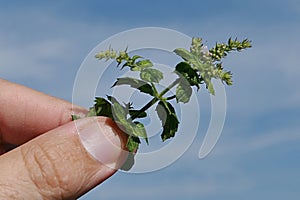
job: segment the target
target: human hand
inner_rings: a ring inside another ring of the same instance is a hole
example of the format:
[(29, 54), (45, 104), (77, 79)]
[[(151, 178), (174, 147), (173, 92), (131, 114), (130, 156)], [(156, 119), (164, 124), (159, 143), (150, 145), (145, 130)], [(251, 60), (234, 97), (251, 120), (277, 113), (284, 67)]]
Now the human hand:
[[(85, 115), (87, 111), (80, 107), (74, 106), (70, 103), (44, 94), (16, 84), (0, 79), (0, 195), (0, 199), (75, 199), (82, 195), (114, 174), (119, 167), (123, 164), (127, 157), (127, 151), (123, 150), (125, 147), (126, 136), (120, 131), (112, 120), (104, 117), (85, 118), (71, 122), (71, 115), (75, 113), (77, 115)], [(17, 147), (12, 150), (8, 151), (8, 147), (12, 145)]]

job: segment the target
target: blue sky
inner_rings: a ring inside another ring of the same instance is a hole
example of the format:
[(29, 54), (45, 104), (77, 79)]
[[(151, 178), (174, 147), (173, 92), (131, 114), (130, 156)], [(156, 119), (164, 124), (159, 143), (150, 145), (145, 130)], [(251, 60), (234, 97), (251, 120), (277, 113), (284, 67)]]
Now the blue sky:
[(73, 86), (77, 72), (86, 55), (100, 42), (115, 34), (133, 28), (154, 26), (174, 29), (190, 36), (202, 36), (210, 48), (217, 41), (226, 41), (228, 37), (248, 38), (253, 41), (253, 48), (238, 55), (230, 55), (224, 63), (233, 73), (234, 85), (226, 88), (227, 104), (227, 116), (221, 137), (213, 151), (203, 160), (198, 160), (198, 152), (210, 119), (209, 98), (208, 94), (203, 91), (200, 95), (201, 103), (201, 119), (198, 135), (191, 146), (180, 159), (168, 167), (151, 173), (135, 174), (120, 172), (80, 199), (174, 199), (208, 199), (212, 200), (235, 199), (298, 199), (300, 195), (300, 155), (300, 93), (298, 87), (299, 68), (300, 2), (296, 0), (234, 1), (163, 1), (159, 0), (145, 1), (64, 1), (0, 1), (0, 73), (1, 77), (33, 88), (54, 96), (71, 101)]

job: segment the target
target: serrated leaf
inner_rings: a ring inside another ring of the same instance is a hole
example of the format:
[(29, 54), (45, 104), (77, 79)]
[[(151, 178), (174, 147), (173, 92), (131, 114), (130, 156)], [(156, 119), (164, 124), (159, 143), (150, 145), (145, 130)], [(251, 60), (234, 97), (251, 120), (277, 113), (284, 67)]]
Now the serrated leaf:
[(194, 54), (186, 50), (186, 49), (179, 48), (173, 51), (175, 52), (175, 53), (183, 58), (186, 62), (190, 63), (192, 68), (196, 70), (201, 72), (202, 71), (208, 68), (213, 66), (214, 65), (209, 62), (204, 62), (201, 57), (197, 56), (199, 55), (194, 55)]
[(128, 137), (140, 137), (144, 139), (148, 145), (148, 140), (146, 130), (143, 124), (139, 122), (132, 122), (129, 120), (122, 120), (120, 121), (116, 121), (116, 122), (119, 126), (120, 129), (124, 132), (130, 136)]
[[(143, 125), (144, 124), (142, 124), (138, 122), (134, 123), (128, 120), (127, 118), (128, 114), (127, 109), (120, 104), (115, 98), (111, 96), (107, 96), (108, 100), (113, 104), (111, 104), (106, 100), (102, 98), (97, 98), (96, 100), (96, 104), (100, 111), (102, 110), (103, 112), (103, 105), (107, 105), (110, 110), (111, 114), (110, 114), (112, 119), (118, 124), (120, 129), (129, 135), (132, 141), (128, 141), (127, 144), (129, 145), (128, 149), (132, 149), (130, 151), (136, 150), (137, 146), (138, 148), (138, 143), (136, 142), (140, 140), (138, 138), (136, 139), (135, 137), (141, 137), (145, 139), (148, 144), (148, 141), (146, 131)], [(96, 114), (96, 110), (94, 106), (93, 108), (91, 108), (89, 112), (92, 117)], [(146, 113), (140, 113), (140, 114), (139, 117), (141, 117), (140, 115), (144, 115)]]
[(140, 141), (138, 137), (130, 136), (127, 141), (127, 142), (126, 146), (129, 152), (134, 152), (138, 149), (140, 142)]
[(150, 60), (146, 59), (148, 60), (141, 60), (135, 63), (136, 65), (136, 66), (131, 68), (132, 71), (140, 71), (146, 68), (154, 66), (153, 65), (153, 64)]
[(179, 56), (183, 58), (184, 60), (189, 61), (194, 59), (194, 55), (185, 49), (181, 48), (178, 48), (173, 51)]
[(119, 126), (120, 129), (129, 135), (129, 136), (134, 135), (135, 130), (134, 129), (135, 125), (130, 121), (128, 120), (127, 115), (128, 117), (128, 113), (126, 109), (126, 108), (123, 107), (116, 99), (112, 97), (107, 97), (112, 101), (112, 105), (113, 119)]
[(172, 137), (174, 137), (178, 129), (179, 122), (176, 115), (175, 111), (172, 105), (168, 102), (166, 102), (160, 101), (157, 106), (156, 109), (156, 111), (160, 120), (161, 120), (163, 128), (163, 131), (161, 135), (162, 140), (164, 141)]
[(134, 122), (133, 125), (133, 131), (134, 129), (133, 135), (139, 137), (140, 137), (146, 140), (146, 141), (148, 145), (148, 140), (146, 130), (143, 124), (139, 122)]
[(192, 89), (188, 82), (185, 80), (184, 80), (180, 81), (180, 82), (176, 88), (176, 98), (177, 102), (181, 102), (186, 103), (189, 101), (192, 94)]
[[(110, 102), (109, 102), (105, 99), (100, 97), (96, 97), (95, 99), (94, 110), (95, 111), (97, 116), (104, 116), (112, 118), (112, 113), (111, 106), (112, 106)], [(92, 115), (93, 114), (92, 111), (90, 111)]]
[(129, 120), (125, 119), (127, 120), (116, 120), (116, 123), (120, 125), (121, 130), (122, 130), (130, 136), (140, 137), (146, 140), (146, 141), (148, 145), (148, 140), (146, 130), (143, 124), (139, 122), (133, 122)]
[(128, 85), (132, 87), (137, 89), (142, 92), (148, 94), (152, 96), (154, 95), (154, 91), (151, 85), (150, 85), (146, 82), (141, 80), (129, 77), (126, 77), (122, 78), (118, 78), (116, 82), (114, 83), (112, 87), (114, 87), (120, 85)]
[(113, 117), (114, 121), (119, 122), (123, 125), (125, 125), (127, 121), (127, 115), (126, 110), (122, 105), (117, 102), (114, 102), (112, 105)]
[(137, 62), (136, 61), (136, 65), (142, 68), (152, 67), (153, 65), (153, 63), (148, 59), (144, 60), (141, 60)]
[(148, 142), (147, 134), (143, 124), (139, 122), (132, 122), (130, 118), (129, 119), (127, 118), (128, 114), (128, 110), (119, 103), (114, 97), (110, 96), (108, 96), (108, 99), (112, 102), (113, 120), (118, 124), (120, 129), (129, 135), (129, 138), (140, 137), (146, 140), (147, 144)]
[(179, 73), (180, 76), (181, 74), (181, 78), (185, 78), (188, 81), (191, 86), (196, 86), (199, 90), (199, 85), (201, 84), (201, 80), (195, 69), (194, 69), (186, 62), (180, 62), (180, 63), (176, 65), (175, 69), (177, 73)]
[(146, 68), (142, 70), (140, 74), (140, 78), (145, 81), (150, 82), (159, 83), (159, 81), (163, 79), (163, 73), (156, 69), (150, 68)]

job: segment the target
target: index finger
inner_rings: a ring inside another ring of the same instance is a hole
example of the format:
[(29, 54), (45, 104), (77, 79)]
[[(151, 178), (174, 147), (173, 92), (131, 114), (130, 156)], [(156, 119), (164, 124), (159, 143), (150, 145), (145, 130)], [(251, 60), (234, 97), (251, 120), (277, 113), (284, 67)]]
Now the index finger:
[(70, 121), (71, 121), (71, 115), (75, 113), (78, 115), (83, 115), (87, 113), (87, 110), (81, 107), (72, 105), (71, 103), (61, 99), (56, 98), (20, 85), (16, 84), (0, 79), (0, 143), (8, 143), (18, 145), (22, 144), (35, 137)]

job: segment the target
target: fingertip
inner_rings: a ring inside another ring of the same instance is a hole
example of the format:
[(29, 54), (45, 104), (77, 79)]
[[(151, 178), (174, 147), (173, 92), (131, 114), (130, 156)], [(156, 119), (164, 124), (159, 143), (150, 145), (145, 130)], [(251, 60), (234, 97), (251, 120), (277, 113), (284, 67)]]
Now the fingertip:
[(93, 117), (91, 118), (83, 119), (82, 121), (77, 123), (78, 133), (81, 142), (83, 146), (86, 150), (91, 156), (102, 164), (106, 166), (115, 170), (119, 169), (123, 164), (126, 160), (128, 155), (128, 151), (126, 149), (126, 134), (121, 131), (118, 127), (111, 119), (104, 117)]

